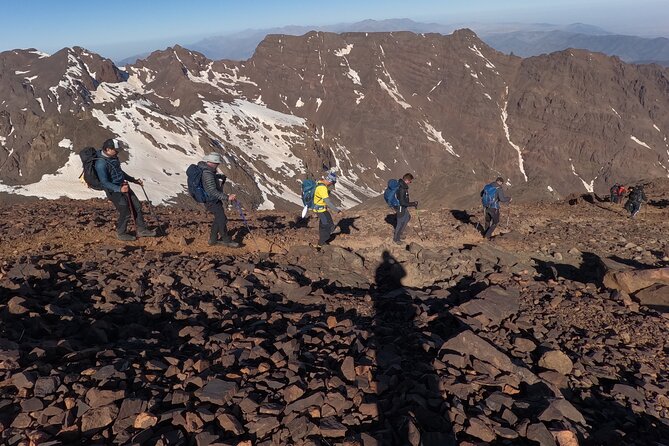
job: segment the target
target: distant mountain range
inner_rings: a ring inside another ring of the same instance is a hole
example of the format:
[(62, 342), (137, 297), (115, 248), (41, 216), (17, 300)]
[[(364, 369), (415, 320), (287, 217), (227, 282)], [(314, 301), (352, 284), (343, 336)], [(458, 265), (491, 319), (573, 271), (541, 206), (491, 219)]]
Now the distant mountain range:
[[(378, 21), (369, 20), (353, 23), (343, 23), (324, 26), (292, 26), (264, 29), (251, 29), (232, 34), (213, 37), (189, 44), (183, 44), (187, 48), (199, 52), (213, 60), (246, 60), (250, 58), (258, 45), (267, 35), (303, 35), (311, 31), (318, 31), (339, 33), (356, 32), (387, 32), (408, 31), (421, 34), (436, 33), (446, 35), (465, 27), (472, 29), (486, 43), (499, 51), (524, 57), (529, 57), (563, 50), (571, 48), (583, 49), (618, 57), (629, 63), (656, 63), (669, 67), (669, 39), (663, 37), (649, 38), (614, 34), (595, 26), (579, 23), (567, 25), (506, 23), (494, 24), (468, 23), (446, 24), (416, 22), (408, 19), (390, 19)], [(150, 53), (145, 53), (119, 61), (119, 66), (133, 63), (137, 60), (147, 57)]]
[(301, 206), (300, 179), (322, 176), (323, 168), (336, 167), (339, 175), (336, 197), (347, 208), (379, 196), (389, 180), (408, 172), (416, 173), (421, 203), (427, 207), (477, 205), (482, 184), (499, 175), (506, 177), (515, 199), (538, 200), (563, 199), (574, 193), (607, 192), (611, 184), (669, 176), (669, 69), (654, 65), (632, 65), (596, 52), (573, 49), (524, 59), (504, 54), (486, 45), (470, 30), (459, 30), (449, 35), (400, 32), (308, 33), (302, 36), (268, 35), (247, 62), (213, 61), (199, 53), (178, 46), (157, 52), (121, 70), (110, 61), (79, 47), (64, 49), (50, 56), (30, 49), (0, 52), (0, 192), (47, 197), (69, 196), (75, 198), (102, 196), (77, 182), (82, 167), (77, 152), (88, 145), (99, 147), (106, 138), (117, 137), (127, 144), (128, 172), (144, 179), (155, 202), (176, 202), (184, 191), (186, 166), (214, 150), (226, 157), (221, 168), (246, 206), (263, 209), (287, 209)]

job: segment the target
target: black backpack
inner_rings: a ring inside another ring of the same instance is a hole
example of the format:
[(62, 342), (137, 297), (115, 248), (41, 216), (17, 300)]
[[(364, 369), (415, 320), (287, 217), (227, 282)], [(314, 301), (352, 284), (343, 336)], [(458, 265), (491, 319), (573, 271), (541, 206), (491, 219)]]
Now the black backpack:
[(83, 180), (89, 188), (96, 190), (104, 190), (95, 169), (95, 160), (102, 159), (97, 156), (98, 154), (96, 149), (92, 147), (87, 147), (82, 150), (79, 153), (83, 166), (83, 171), (79, 178)]
[(630, 193), (629, 200), (632, 202), (637, 203), (642, 201), (643, 197), (643, 190), (637, 187)]

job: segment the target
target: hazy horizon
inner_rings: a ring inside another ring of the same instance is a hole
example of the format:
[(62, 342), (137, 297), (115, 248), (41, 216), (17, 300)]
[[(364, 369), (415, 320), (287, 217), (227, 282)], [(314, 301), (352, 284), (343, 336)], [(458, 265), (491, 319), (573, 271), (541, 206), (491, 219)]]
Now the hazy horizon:
[(665, 1), (643, 0), (634, 3), (621, 0), (603, 0), (548, 2), (538, 7), (534, 1), (514, 0), (501, 4), (493, 0), (439, 2), (435, 0), (419, 0), (409, 3), (395, 0), (359, 2), (350, 0), (324, 5), (303, 1), (272, 2), (268, 0), (242, 3), (228, 1), (196, 0), (189, 2), (166, 0), (158, 4), (119, 0), (112, 5), (94, 4), (80, 0), (58, 3), (45, 0), (25, 0), (4, 5), (4, 20), (0, 29), (0, 51), (25, 48), (34, 48), (51, 54), (65, 47), (80, 46), (114, 60), (118, 60), (178, 44), (188, 45), (208, 37), (227, 35), (250, 29), (282, 28), (288, 26), (323, 26), (367, 20), (409, 19), (418, 22), (460, 26), (509, 23), (530, 24), (544, 23), (563, 26), (574, 23), (582, 23), (602, 28), (609, 32), (644, 37), (669, 37), (669, 11)]

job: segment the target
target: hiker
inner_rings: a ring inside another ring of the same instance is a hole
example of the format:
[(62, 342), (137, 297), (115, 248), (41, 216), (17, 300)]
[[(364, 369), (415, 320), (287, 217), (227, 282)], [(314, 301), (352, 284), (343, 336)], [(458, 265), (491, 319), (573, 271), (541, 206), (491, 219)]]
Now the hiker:
[(227, 231), (227, 219), (224, 206), (228, 203), (236, 200), (236, 194), (227, 194), (223, 192), (223, 184), (225, 180), (225, 176), (221, 174), (217, 174), (217, 169), (222, 160), (222, 156), (218, 153), (214, 152), (207, 155), (196, 166), (202, 170), (201, 182), (205, 193), (206, 199), (204, 203), (206, 210), (214, 214), (214, 219), (210, 230), (209, 245), (212, 246), (220, 245), (233, 248), (238, 248), (240, 244), (232, 240)]
[(491, 239), (493, 233), (500, 219), (500, 203), (511, 203), (511, 197), (506, 197), (502, 188), (505, 180), (501, 177), (497, 177), (495, 181), (488, 184), (484, 187), (480, 194), (482, 198), (482, 202), (484, 209), (485, 219), (484, 234), (484, 238)]
[(615, 183), (610, 189), (610, 202), (616, 204), (614, 203), (618, 203), (619, 191), (619, 187), (618, 183)]
[(409, 201), (409, 186), (412, 182), (414, 178), (411, 173), (406, 173), (398, 182), (398, 188), (396, 193), (396, 197), (399, 204), (395, 209), (396, 213), (396, 224), (393, 238), (393, 242), (398, 245), (402, 243), (402, 234), (411, 218), (408, 207), (418, 207), (418, 201), (413, 202)]
[(625, 193), (626, 195), (627, 190), (625, 186), (621, 184), (621, 185), (618, 186), (617, 193), (616, 192), (617, 198), (616, 203), (621, 204), (622, 204)]
[(314, 193), (313, 206), (312, 211), (318, 214), (319, 220), (319, 240), (316, 246), (319, 249), (326, 245), (336, 227), (331, 214), (328, 210), (332, 209), (338, 213), (342, 213), (341, 209), (337, 208), (329, 197), (330, 190), (334, 189), (337, 179), (336, 174), (332, 171), (316, 183), (316, 187)]
[[(141, 205), (136, 195), (129, 187), (129, 182), (143, 186), (143, 181), (130, 176), (122, 170), (118, 156), (121, 149), (119, 141), (115, 139), (108, 139), (103, 143), (102, 148), (96, 155), (95, 169), (101, 185), (107, 196), (114, 205), (119, 214), (116, 227), (118, 240), (133, 241), (138, 237), (156, 237), (156, 232), (147, 228), (143, 216)], [(136, 236), (127, 232), (127, 226), (132, 216), (136, 227)]]
[(638, 185), (631, 188), (627, 203), (626, 202), (625, 207), (630, 213), (630, 217), (633, 218), (637, 215), (641, 207), (642, 202), (647, 201), (647, 198), (644, 192), (642, 185)]

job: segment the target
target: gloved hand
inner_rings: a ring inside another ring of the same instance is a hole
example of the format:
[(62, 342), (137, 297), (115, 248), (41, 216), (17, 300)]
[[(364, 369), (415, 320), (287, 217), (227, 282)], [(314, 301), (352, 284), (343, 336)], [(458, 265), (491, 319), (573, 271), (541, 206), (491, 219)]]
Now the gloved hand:
[(139, 185), (142, 186), (143, 186), (143, 180), (141, 179), (135, 179), (134, 183)]

